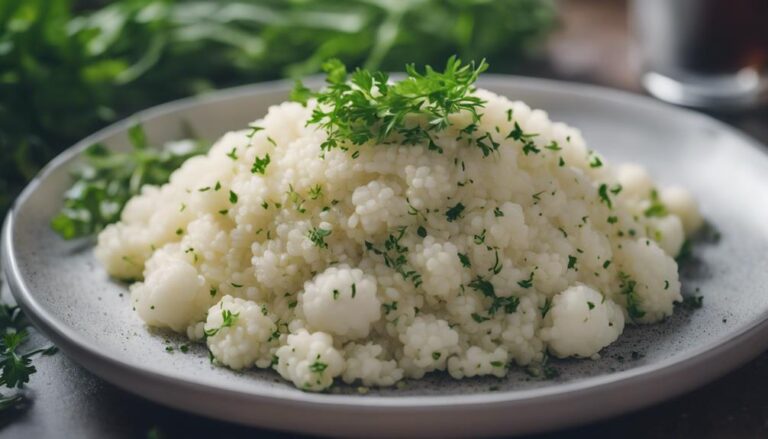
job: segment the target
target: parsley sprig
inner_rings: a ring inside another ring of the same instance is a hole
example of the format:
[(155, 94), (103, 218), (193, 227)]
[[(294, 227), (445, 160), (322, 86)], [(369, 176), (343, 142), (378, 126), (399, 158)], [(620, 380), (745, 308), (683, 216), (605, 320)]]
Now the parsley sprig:
[[(29, 324), (18, 307), (4, 304), (0, 304), (0, 385), (12, 389), (23, 389), (26, 383), (30, 381), (30, 376), (37, 371), (31, 360), (38, 355), (52, 355), (57, 351), (55, 347), (51, 346), (26, 352), (21, 352), (28, 338), (27, 328)], [(15, 407), (24, 402), (24, 395), (19, 392), (7, 395), (0, 393), (0, 412)]]
[(360, 145), (370, 142), (385, 143), (398, 141), (407, 144), (425, 144), (432, 150), (443, 152), (433, 140), (433, 134), (450, 126), (449, 115), (463, 111), (469, 112), (474, 122), (479, 121), (483, 100), (472, 95), (478, 75), (487, 69), (488, 65), (484, 60), (477, 65), (473, 62), (466, 64), (454, 56), (448, 60), (443, 71), (438, 71), (427, 65), (424, 73), (419, 72), (413, 64), (406, 65), (406, 79), (392, 83), (385, 72), (357, 69), (350, 74), (342, 62), (336, 59), (329, 60), (322, 66), (326, 74), (327, 87), (316, 93), (310, 92), (301, 82), (297, 82), (292, 98), (304, 103), (311, 97), (317, 98), (318, 104), (307, 124), (316, 124), (327, 133), (327, 138), (320, 146), (325, 151), (337, 148), (347, 149), (351, 145)]

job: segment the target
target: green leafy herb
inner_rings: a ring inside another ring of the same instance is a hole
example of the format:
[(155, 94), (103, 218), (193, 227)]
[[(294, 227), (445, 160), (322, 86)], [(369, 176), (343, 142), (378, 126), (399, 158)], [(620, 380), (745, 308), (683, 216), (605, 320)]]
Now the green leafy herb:
[[(358, 69), (349, 74), (345, 65), (336, 58), (322, 64), (326, 75), (327, 87), (314, 95), (320, 104), (314, 110), (308, 123), (318, 125), (326, 132), (327, 138), (320, 146), (325, 151), (336, 148), (346, 149), (351, 145), (359, 145), (371, 142), (381, 143), (397, 139), (407, 144), (426, 144), (429, 148), (440, 152), (441, 148), (434, 144), (433, 135), (450, 126), (449, 115), (462, 111), (468, 111), (475, 121), (479, 120), (479, 110), (484, 102), (471, 94), (478, 75), (489, 67), (485, 62), (465, 64), (451, 56), (442, 72), (427, 67), (424, 73), (418, 72), (414, 65), (406, 65), (407, 78), (391, 83), (387, 74), (383, 72)], [(406, 123), (406, 119), (413, 120), (413, 116), (421, 119), (421, 124)]]
[(476, 313), (472, 313), (471, 316), (474, 321), (478, 323), (481, 323), (490, 320), (490, 318), (480, 315)]
[(568, 269), (572, 269), (576, 267), (575, 266), (578, 260), (577, 257), (570, 255), (568, 257)]
[(535, 272), (531, 272), (529, 278), (525, 279), (527, 280), (518, 281), (518, 285), (522, 288), (523, 288), (527, 289), (532, 287), (533, 285), (533, 280)]
[(657, 190), (653, 189), (650, 194), (650, 200), (651, 204), (644, 212), (644, 217), (663, 217), (668, 215), (668, 211), (665, 205), (661, 201)]
[(446, 218), (448, 222), (452, 222), (461, 217), (462, 212), (465, 210), (465, 206), (461, 203), (457, 203), (456, 205), (450, 208), (446, 212)]
[(552, 299), (548, 297), (548, 298), (545, 299), (545, 303), (544, 304), (540, 309), (542, 317), (542, 318), (546, 317), (547, 314), (550, 310), (552, 306)]
[(619, 275), (620, 285), (619, 285), (621, 294), (625, 296), (627, 307), (627, 311), (631, 319), (638, 319), (643, 317), (645, 313), (640, 307), (640, 298), (635, 290), (637, 283), (624, 272), (620, 272)]
[(94, 144), (83, 152), (84, 165), (73, 173), (74, 185), (65, 193), (63, 209), (51, 220), (51, 228), (65, 239), (73, 239), (97, 233), (109, 224), (116, 222), (128, 200), (139, 192), (144, 184), (161, 185), (168, 181), (171, 173), (190, 157), (204, 153), (208, 150), (209, 144), (190, 142), (183, 148), (166, 149), (152, 148), (147, 143), (147, 139), (139, 125), (135, 125), (131, 130), (132, 150), (126, 153), (113, 152), (100, 144)]
[[(35, 367), (32, 363), (33, 358), (38, 355), (53, 355), (57, 350), (54, 346), (22, 352), (23, 347), (27, 341), (28, 337), (27, 329), (29, 325), (19, 307), (4, 304), (0, 304), (0, 385), (9, 388), (22, 389), (36, 371)], [(21, 404), (25, 401), (24, 393), (0, 394), (0, 413)]]
[(222, 321), (221, 325), (217, 328), (206, 329), (204, 332), (205, 336), (210, 337), (215, 335), (222, 329), (232, 327), (239, 317), (239, 313), (233, 313), (227, 309), (222, 309)]
[(270, 155), (268, 153), (262, 158), (256, 156), (253, 164), (251, 170), (252, 174), (260, 174), (265, 175), (267, 167), (271, 161)]
[(468, 255), (461, 253), (457, 253), (459, 259), (463, 267), (469, 268), (471, 267), (471, 263), (469, 258)]
[(600, 201), (607, 205), (609, 208), (613, 208), (613, 203), (608, 194), (608, 188), (607, 184), (601, 184), (599, 187), (598, 192), (600, 199)]
[(408, 247), (404, 246), (400, 243), (406, 231), (406, 227), (399, 227), (397, 235), (389, 234), (384, 243), (383, 250), (374, 246), (371, 242), (365, 241), (366, 250), (383, 257), (386, 266), (396, 271), (406, 280), (410, 279), (417, 288), (421, 286), (422, 282), (422, 276), (416, 271), (408, 267), (407, 260)]
[(322, 196), (322, 186), (319, 184), (317, 184), (312, 187), (311, 187), (309, 191), (309, 195), (310, 199), (315, 200), (316, 200)]
[(324, 372), (327, 368), (328, 364), (319, 361), (315, 361), (309, 366), (309, 370), (314, 373), (320, 373)]
[(516, 296), (500, 297), (496, 295), (494, 287), (489, 281), (478, 276), (467, 285), (474, 290), (479, 292), (484, 296), (493, 300), (488, 311), (493, 316), (499, 309), (503, 309), (505, 313), (513, 313), (516, 311), (519, 304), (519, 300)]
[(320, 248), (328, 248), (328, 244), (325, 242), (325, 238), (331, 235), (332, 231), (330, 230), (323, 229), (319, 227), (314, 227), (308, 231), (307, 236), (314, 245)]

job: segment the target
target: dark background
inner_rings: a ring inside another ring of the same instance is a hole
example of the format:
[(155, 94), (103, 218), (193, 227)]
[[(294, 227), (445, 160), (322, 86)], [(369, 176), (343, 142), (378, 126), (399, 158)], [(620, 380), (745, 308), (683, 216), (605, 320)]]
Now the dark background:
[[(122, 391), (92, 375), (64, 355), (60, 354), (35, 360), (38, 373), (33, 376), (29, 388), (31, 402), (25, 409), (0, 417), (0, 436), (18, 438), (54, 437), (58, 438), (211, 437), (288, 437), (284, 435), (251, 429), (207, 419), (162, 407)], [(638, 412), (590, 425), (542, 436), (546, 438), (614, 437), (619, 438), (768, 438), (768, 354), (764, 354), (748, 364), (711, 384), (681, 397)], [(517, 69), (520, 74), (591, 83), (642, 93), (632, 60), (625, 1), (570, 0), (559, 2), (562, 23), (547, 44), (544, 56)], [(743, 130), (764, 143), (768, 143), (768, 110), (764, 109), (734, 114), (713, 114), (718, 118)], [(32, 343), (44, 344), (45, 340), (35, 333)], [(11, 295), (3, 285), (3, 299)]]

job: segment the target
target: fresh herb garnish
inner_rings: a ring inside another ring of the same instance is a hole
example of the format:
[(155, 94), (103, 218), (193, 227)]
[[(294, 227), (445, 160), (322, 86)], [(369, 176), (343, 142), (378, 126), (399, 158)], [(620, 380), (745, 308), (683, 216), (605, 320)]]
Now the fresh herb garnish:
[(640, 298), (635, 290), (637, 283), (624, 272), (620, 272), (619, 275), (620, 285), (619, 285), (621, 294), (626, 296), (627, 312), (632, 319), (638, 319), (643, 317), (645, 313), (640, 307)]
[[(396, 139), (409, 144), (426, 144), (430, 149), (441, 151), (433, 140), (434, 134), (450, 126), (449, 115), (462, 111), (468, 111), (475, 122), (479, 120), (479, 110), (485, 102), (471, 94), (475, 90), (474, 84), (479, 74), (487, 69), (488, 65), (482, 60), (477, 66), (473, 63), (465, 64), (456, 57), (451, 57), (442, 72), (427, 67), (424, 73), (419, 73), (413, 65), (406, 65), (407, 78), (393, 83), (385, 72), (358, 69), (350, 74), (344, 64), (335, 58), (322, 64), (326, 75), (327, 87), (319, 92), (310, 94), (319, 102), (308, 123), (320, 126), (328, 135), (321, 145), (322, 150), (327, 151), (336, 148), (346, 149), (351, 145), (360, 145), (369, 142), (382, 143)], [(309, 95), (299, 82), (297, 94), (304, 102)], [(413, 126), (414, 115), (420, 122)]]
[(267, 166), (270, 164), (271, 160), (270, 156), (267, 152), (263, 158), (256, 156), (253, 164), (251, 170), (252, 174), (260, 174), (265, 175)]
[(330, 230), (323, 229), (319, 227), (314, 227), (308, 231), (307, 236), (314, 245), (320, 248), (328, 248), (328, 244), (325, 242), (325, 238), (331, 235), (332, 231)]
[(446, 211), (446, 218), (448, 222), (452, 222), (461, 217), (462, 212), (465, 210), (465, 206), (459, 202), (454, 206), (450, 208)]
[(644, 212), (644, 217), (663, 217), (668, 215), (668, 211), (665, 205), (661, 201), (657, 190), (653, 189), (650, 194), (650, 200), (651, 204)]
[(51, 228), (64, 239), (73, 239), (97, 233), (110, 224), (119, 220), (121, 212), (129, 199), (140, 192), (142, 185), (162, 185), (168, 181), (172, 172), (190, 157), (205, 153), (210, 145), (199, 142), (184, 142), (184, 148), (163, 149), (151, 147), (140, 125), (135, 125), (129, 131), (129, 139), (133, 147), (128, 153), (113, 152), (101, 144), (95, 144), (83, 151), (84, 165), (73, 173), (74, 185), (64, 194), (64, 204), (61, 210), (51, 221)]
[(221, 325), (217, 328), (206, 329), (204, 332), (205, 336), (210, 337), (215, 335), (222, 329), (232, 327), (239, 317), (239, 313), (233, 313), (227, 309), (222, 309), (222, 321)]

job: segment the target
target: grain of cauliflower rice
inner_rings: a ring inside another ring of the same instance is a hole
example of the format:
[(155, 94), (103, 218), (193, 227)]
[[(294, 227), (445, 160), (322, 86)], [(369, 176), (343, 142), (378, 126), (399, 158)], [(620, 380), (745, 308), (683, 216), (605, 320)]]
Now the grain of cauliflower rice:
[[(131, 286), (131, 303), (145, 324), (187, 334), (191, 340), (204, 340), (217, 362), (234, 369), (271, 367), (299, 388), (316, 392), (328, 388), (336, 380), (368, 386), (390, 386), (405, 378), (420, 378), (431, 371), (447, 371), (454, 379), (484, 375), (504, 376), (510, 366), (542, 363), (547, 356), (592, 358), (619, 337), (627, 323), (648, 324), (672, 315), (673, 303), (681, 300), (676, 257), (684, 241), (702, 222), (693, 198), (681, 188), (657, 188), (643, 167), (630, 164), (614, 167), (587, 146), (578, 130), (549, 119), (547, 113), (482, 89), (468, 88), (468, 94), (481, 100), (476, 117), (466, 109), (448, 112), (446, 125), (429, 131), (431, 142), (371, 141), (328, 149), (329, 131), (310, 121), (318, 100), (277, 104), (246, 130), (226, 133), (205, 156), (191, 158), (161, 187), (147, 186), (127, 204), (120, 221), (101, 232), (95, 254), (113, 277), (142, 279)], [(424, 117), (411, 113), (403, 123), (428, 127)]]

